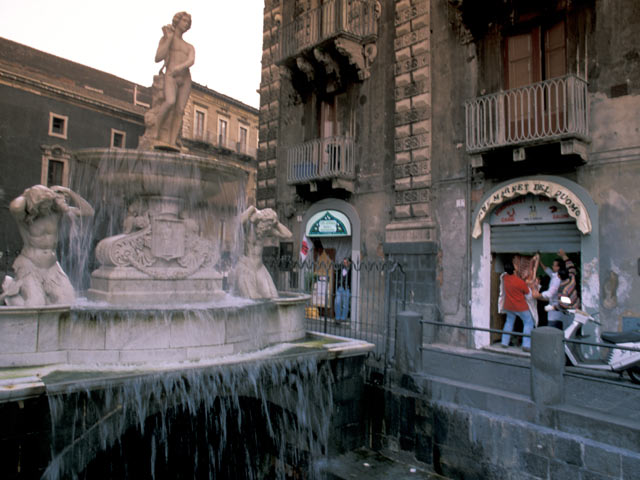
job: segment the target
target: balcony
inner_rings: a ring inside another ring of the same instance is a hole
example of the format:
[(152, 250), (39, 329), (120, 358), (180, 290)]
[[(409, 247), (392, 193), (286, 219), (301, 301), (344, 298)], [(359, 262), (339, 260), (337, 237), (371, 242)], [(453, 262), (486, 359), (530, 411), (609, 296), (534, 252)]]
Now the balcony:
[(319, 7), (299, 14), (292, 22), (282, 27), (280, 34), (280, 44), (276, 56), (276, 63), (289, 69), (293, 76), (302, 79), (293, 81), (295, 89), (305, 91), (311, 85), (316, 89), (330, 93), (339, 89), (346, 82), (350, 82), (352, 78), (361, 81), (369, 78), (371, 66), (377, 55), (376, 43), (380, 10), (380, 2), (373, 0), (329, 0)]
[(340, 136), (317, 139), (286, 148), (287, 170), (287, 182), (292, 185), (296, 184), (315, 183), (322, 180), (331, 180), (334, 186), (352, 191), (350, 183), (355, 177), (355, 145), (352, 138)]
[(367, 38), (377, 34), (377, 17), (375, 5), (376, 1), (366, 0), (332, 0), (315, 9), (302, 13), (291, 23), (282, 28), (279, 61), (285, 60), (335, 37), (346, 36), (360, 43)]
[[(580, 143), (589, 141), (589, 115), (587, 83), (574, 74), (472, 99), (465, 102), (466, 126), (466, 151), (471, 154), (479, 154), (503, 147), (512, 147), (516, 148), (554, 142), (562, 142), (562, 153), (583, 153), (573, 151), (573, 144), (564, 141), (577, 139)], [(514, 149), (514, 161), (517, 155)]]

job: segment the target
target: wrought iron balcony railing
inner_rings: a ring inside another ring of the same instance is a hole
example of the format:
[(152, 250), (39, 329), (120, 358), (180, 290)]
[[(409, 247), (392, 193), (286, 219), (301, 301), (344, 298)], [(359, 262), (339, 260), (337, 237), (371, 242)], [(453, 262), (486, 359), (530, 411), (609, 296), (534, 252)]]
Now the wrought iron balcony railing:
[(217, 135), (213, 132), (209, 131), (205, 131), (201, 132), (194, 132), (186, 136), (187, 139), (192, 141), (201, 142), (226, 149), (241, 155), (257, 158), (257, 149), (242, 142), (235, 142), (222, 135)]
[(339, 136), (317, 139), (286, 148), (287, 168), (287, 180), (289, 184), (297, 184), (320, 180), (326, 180), (336, 178), (353, 179), (355, 174), (355, 146), (352, 138)]
[(505, 146), (521, 146), (570, 138), (575, 138), (586, 141), (589, 139), (589, 121), (587, 83), (575, 75), (569, 75), (468, 100), (465, 104), (466, 124), (466, 148), (468, 153), (477, 153)]
[(294, 56), (300, 52), (317, 45), (329, 39), (342, 35), (348, 36), (358, 41), (377, 34), (376, 2), (371, 0), (330, 0), (319, 7), (297, 16), (294, 21), (283, 27), (281, 32), (280, 51), (278, 55), (278, 62)]

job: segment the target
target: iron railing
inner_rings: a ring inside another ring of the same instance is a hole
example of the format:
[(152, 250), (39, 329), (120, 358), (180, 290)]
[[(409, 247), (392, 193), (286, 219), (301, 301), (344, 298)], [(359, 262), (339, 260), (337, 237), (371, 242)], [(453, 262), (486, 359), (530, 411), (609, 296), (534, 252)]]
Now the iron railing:
[(267, 267), (271, 272), (279, 291), (307, 292), (310, 296), (305, 309), (305, 318), (307, 329), (328, 334), (364, 340), (374, 344), (374, 359), (384, 364), (392, 357), (395, 344), (395, 329), (397, 312), (405, 309), (406, 297), (405, 272), (399, 263), (391, 261), (373, 261), (353, 262), (349, 276), (346, 311), (346, 318), (342, 319), (339, 310), (346, 293), (340, 291), (343, 263), (281, 260), (267, 263)]
[(466, 126), (466, 148), (468, 153), (476, 153), (500, 147), (512, 145), (523, 145), (568, 138), (589, 139), (589, 114), (587, 85), (586, 81), (572, 74), (468, 100), (465, 104)]
[(235, 142), (222, 135), (216, 135), (210, 131), (206, 131), (202, 132), (194, 132), (185, 137), (189, 140), (205, 143), (223, 148), (237, 153), (243, 155), (255, 158), (257, 157), (257, 148), (248, 146), (246, 143), (240, 142)]
[(355, 174), (355, 146), (352, 138), (341, 136), (328, 137), (330, 138), (317, 139), (300, 144), (291, 146), (286, 148), (287, 168), (287, 180), (289, 184), (304, 183), (315, 180), (338, 178), (353, 179)]
[(359, 41), (364, 38), (377, 34), (377, 14), (375, 10), (375, 1), (369, 0), (330, 0), (318, 8), (299, 14), (294, 21), (283, 27), (281, 32), (280, 51), (277, 60), (282, 61), (297, 54), (302, 51), (317, 45), (326, 40), (342, 35), (350, 36)]

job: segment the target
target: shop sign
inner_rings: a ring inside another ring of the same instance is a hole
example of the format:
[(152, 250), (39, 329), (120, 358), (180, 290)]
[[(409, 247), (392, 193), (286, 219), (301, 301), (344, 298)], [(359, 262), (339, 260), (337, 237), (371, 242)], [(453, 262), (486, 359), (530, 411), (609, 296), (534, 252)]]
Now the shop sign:
[(520, 196), (502, 203), (494, 208), (489, 218), (489, 224), (494, 225), (525, 224), (550, 223), (557, 223), (573, 221), (567, 210), (567, 208), (548, 197), (529, 194), (525, 196)]
[(334, 210), (326, 210), (313, 215), (307, 223), (306, 232), (307, 237), (320, 237), (351, 236), (351, 226), (348, 217), (341, 212)]
[(585, 206), (575, 193), (566, 187), (557, 183), (549, 181), (533, 179), (527, 180), (526, 179), (511, 183), (494, 192), (490, 197), (485, 200), (479, 209), (474, 222), (472, 234), (472, 238), (479, 238), (482, 232), (482, 222), (495, 206), (502, 204), (514, 197), (524, 196), (528, 194), (541, 195), (550, 198), (565, 208), (569, 216), (575, 219), (577, 228), (584, 234), (590, 233), (592, 229), (591, 222)]

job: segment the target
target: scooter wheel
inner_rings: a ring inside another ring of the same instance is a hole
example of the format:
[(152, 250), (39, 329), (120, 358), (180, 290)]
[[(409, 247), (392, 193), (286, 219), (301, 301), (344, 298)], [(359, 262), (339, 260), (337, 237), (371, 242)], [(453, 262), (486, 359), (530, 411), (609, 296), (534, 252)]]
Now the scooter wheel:
[(640, 384), (640, 366), (634, 366), (627, 370), (627, 372), (630, 378), (633, 383)]

